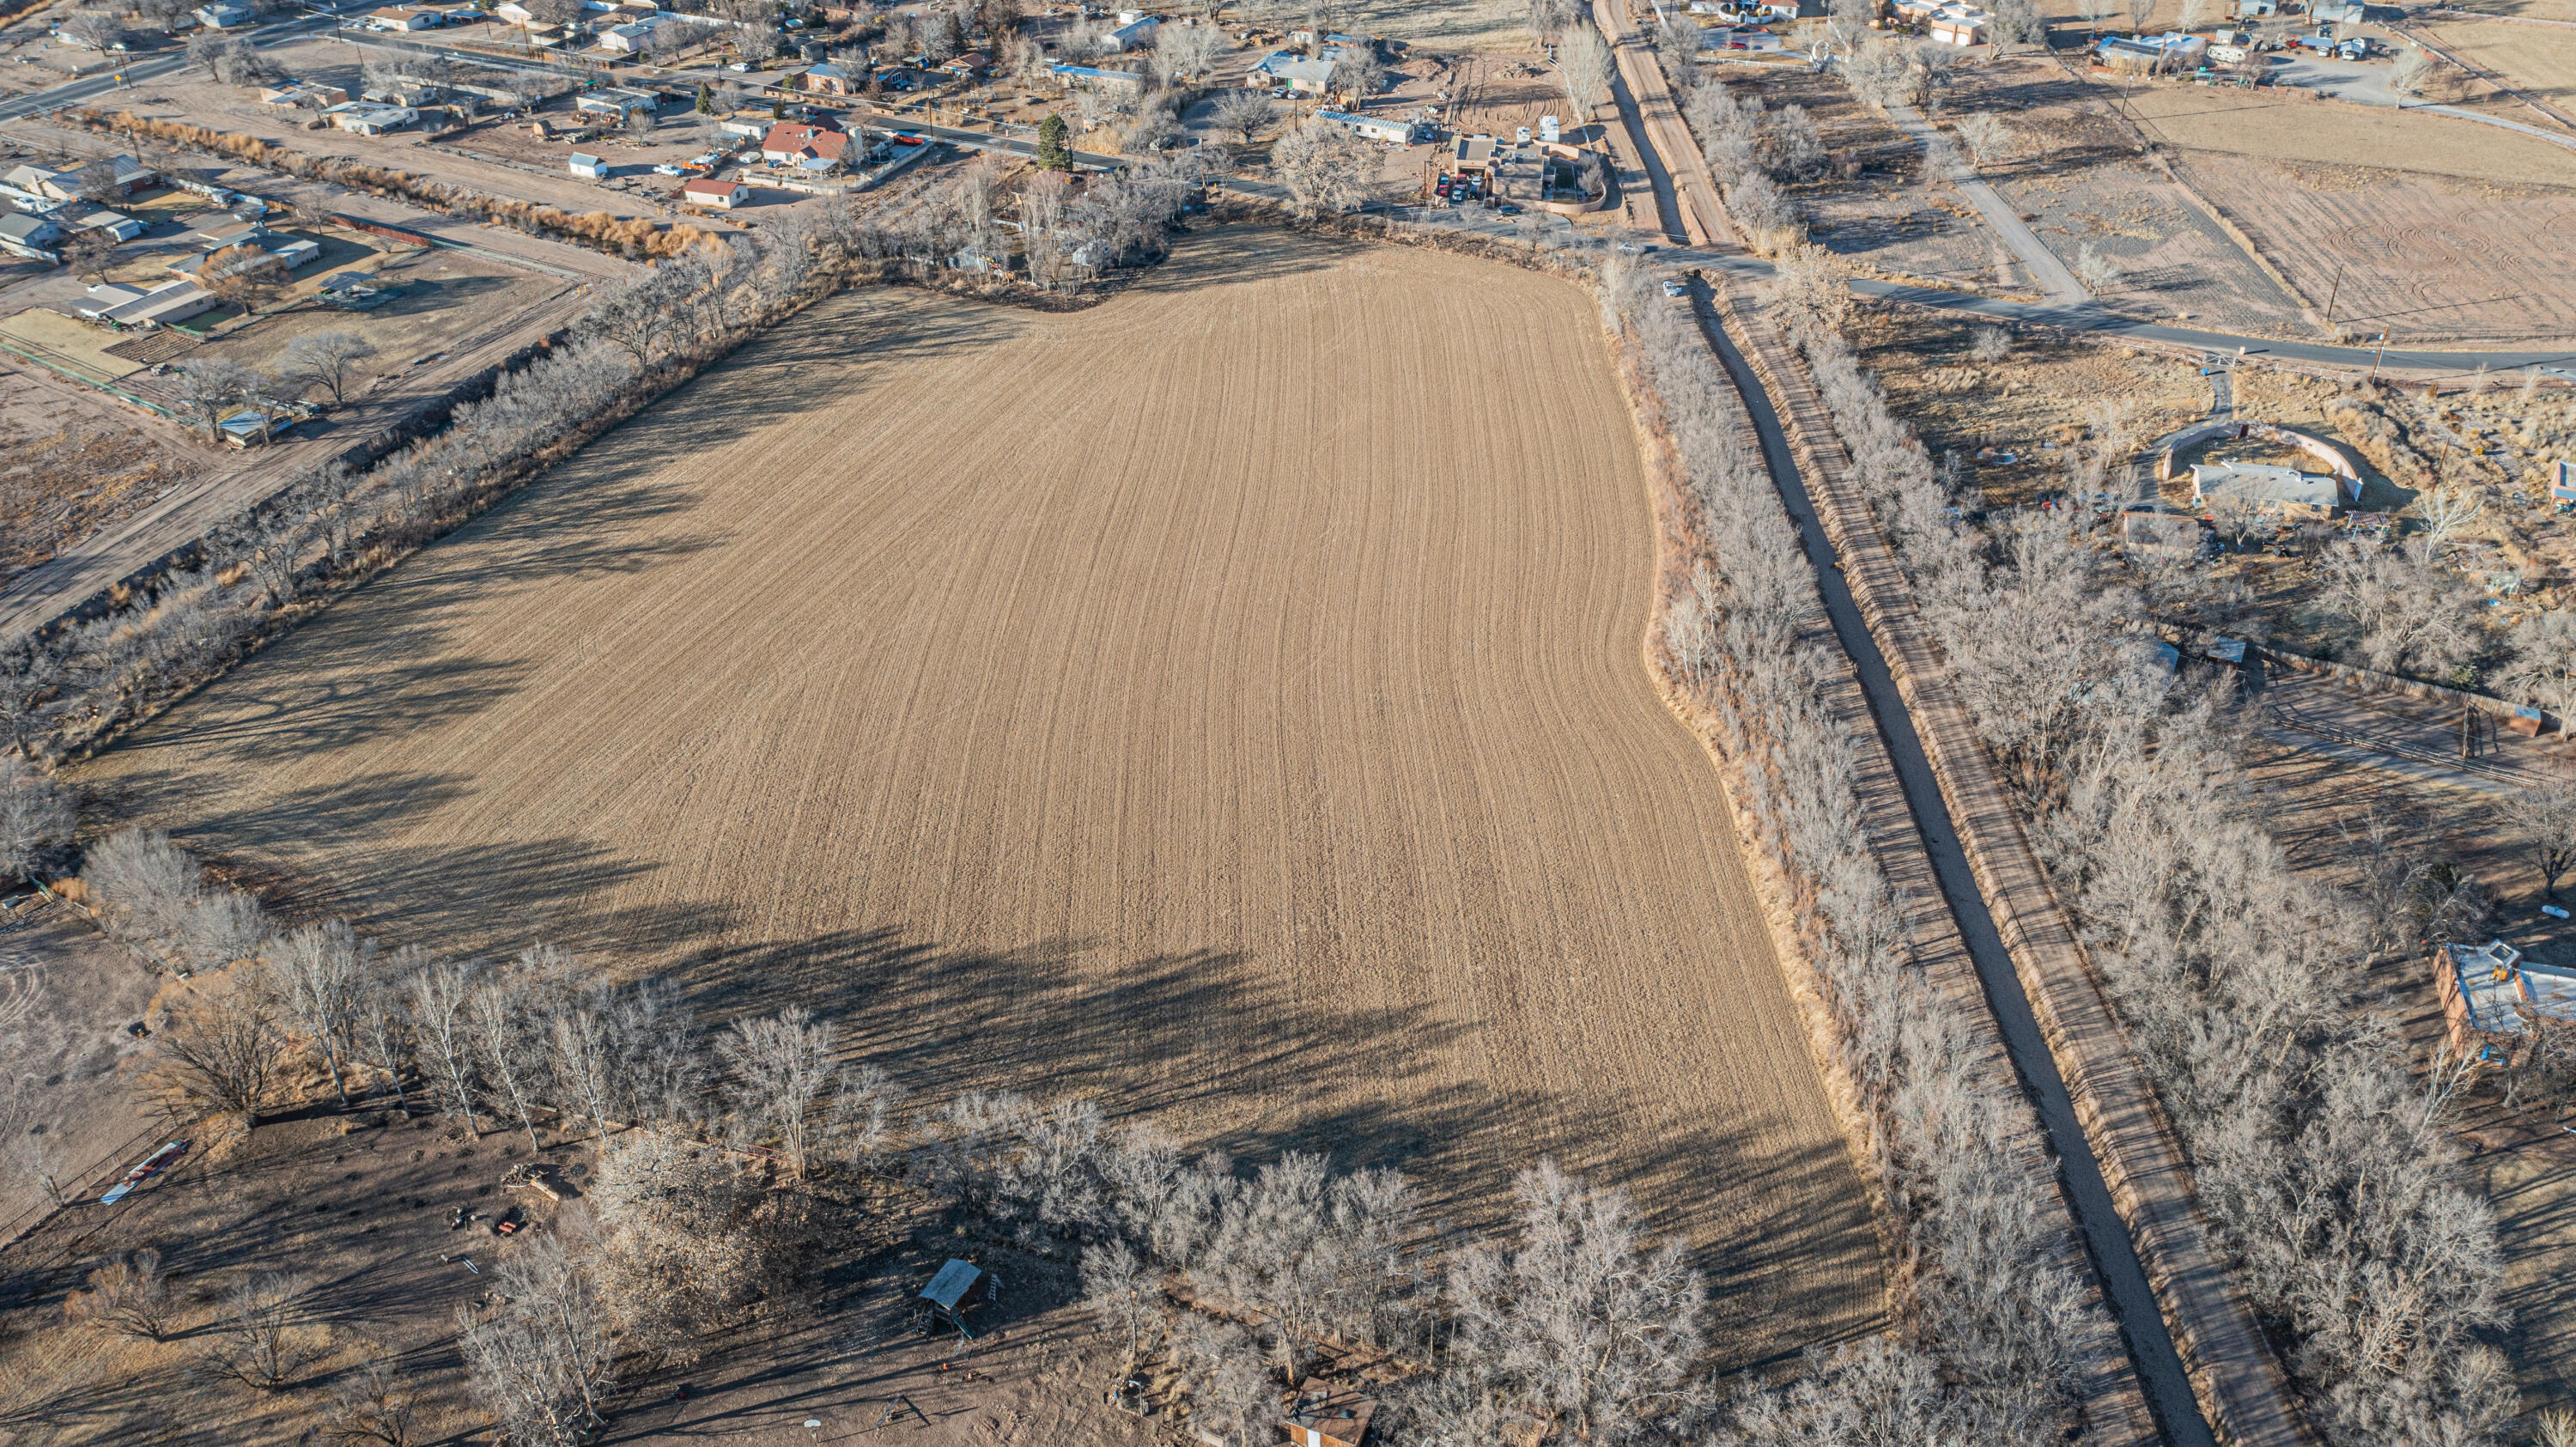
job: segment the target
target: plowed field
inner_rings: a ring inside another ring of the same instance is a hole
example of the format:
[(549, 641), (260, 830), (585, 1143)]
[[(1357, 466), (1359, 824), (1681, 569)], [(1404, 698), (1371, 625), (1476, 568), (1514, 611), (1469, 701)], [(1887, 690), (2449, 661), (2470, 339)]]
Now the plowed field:
[(540, 937), (693, 983), (709, 1015), (811, 1004), (928, 1100), (976, 1086), (1096, 1094), (1107, 1108), (1247, 1153), (1320, 1146), (1346, 1164), (1404, 1162), (1461, 1225), (1494, 1220), (1511, 1170), (1543, 1153), (1625, 1187), (1706, 1250), (1729, 1358), (1751, 1361), (1865, 1326), (1880, 1286), (1870, 1226), (1760, 921), (1712, 769), (1651, 691), (1641, 658), (1653, 540), (1631, 426), (1583, 291), (1486, 262), (1235, 232), (1194, 240), (1151, 282), (1091, 312), (1059, 316), (882, 291), (843, 296), (668, 399), (488, 517), (376, 582), (92, 767), (87, 780), (142, 817), (395, 940), (495, 951)]

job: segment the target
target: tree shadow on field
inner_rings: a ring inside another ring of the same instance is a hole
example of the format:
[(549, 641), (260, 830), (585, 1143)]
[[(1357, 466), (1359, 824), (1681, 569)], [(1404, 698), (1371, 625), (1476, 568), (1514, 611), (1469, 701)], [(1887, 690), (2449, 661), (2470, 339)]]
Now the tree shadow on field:
[[(1292, 1148), (1324, 1152), (1338, 1168), (1401, 1167), (1425, 1192), (1427, 1213), (1458, 1232), (1487, 1233), (1508, 1227), (1513, 1176), (1548, 1155), (1594, 1184), (1626, 1190), (1650, 1234), (1686, 1240), (1710, 1284), (1719, 1341), (1732, 1370), (1757, 1366), (1875, 1328), (1881, 1292), (1876, 1237), (1852, 1162), (1839, 1140), (1805, 1141), (1806, 1133), (1768, 1117), (1686, 1117), (1616, 1090), (1560, 1091), (1458, 1078), (1458, 1063), (1479, 1057), (1477, 1028), (1419, 1007), (1378, 1007), (1325, 998), (1239, 952), (1200, 951), (1103, 962), (1099, 942), (1058, 938), (1003, 953), (949, 948), (890, 927), (706, 950), (675, 968), (702, 1020), (721, 1021), (803, 1005), (838, 1023), (846, 1056), (884, 1068), (922, 1109), (974, 1090), (1015, 1090), (1040, 1099), (1088, 1095), (1114, 1123), (1161, 1123), (1198, 1148), (1225, 1149), (1256, 1165)], [(1191, 1123), (1214, 1120), (1213, 1133), (1190, 1135)]]

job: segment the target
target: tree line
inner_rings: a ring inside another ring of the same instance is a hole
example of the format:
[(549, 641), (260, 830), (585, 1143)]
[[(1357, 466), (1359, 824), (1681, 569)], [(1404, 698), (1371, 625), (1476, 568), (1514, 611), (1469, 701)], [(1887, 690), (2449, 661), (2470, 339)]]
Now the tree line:
[(2192, 1156), (2198, 1189), (2261, 1317), (2291, 1345), (2285, 1356), (2318, 1425), (2332, 1444), (2500, 1441), (2516, 1406), (2509, 1371), (2488, 1338), (2507, 1323), (2494, 1215), (2464, 1174), (2451, 1132), (2464, 1064), (2438, 1056), (2425, 1070), (2383, 1013), (2368, 971), (2379, 960), (2420, 958), (2420, 943), (2476, 927), (2476, 893), (2419, 837), (2369, 830), (2355, 840), (2369, 884), (2349, 892), (2303, 876), (2266, 828), (2241, 764), (2250, 730), (2225, 680), (2158, 668), (2148, 619), (2206, 578), (2140, 580), (2095, 546), (2069, 515), (2027, 510), (1973, 524), (1957, 504), (1956, 481), (1892, 413), (1825, 311), (1790, 301), (1772, 307), (1806, 360), (1852, 460), (1852, 474), (1886, 525), (1983, 739), (2004, 766), (2043, 864), (2075, 914), (2147, 1070)]
[[(539, 944), (500, 960), (454, 959), (411, 945), (385, 949), (337, 919), (286, 928), (153, 830), (114, 834), (91, 849), (80, 878), (104, 928), (189, 979), (160, 1025), (142, 1083), (176, 1119), (232, 1115), (249, 1121), (300, 1100), (302, 1079), (325, 1077), (339, 1106), (443, 1115), (472, 1135), (497, 1132), (585, 1143), (596, 1155), (582, 1186), (597, 1228), (578, 1239), (539, 1234), (499, 1260), (495, 1303), (457, 1311), (455, 1336), (477, 1401), (509, 1442), (569, 1445), (599, 1427), (623, 1386), (700, 1355), (862, 1237), (848, 1181), (900, 1181), (997, 1237), (1078, 1262), (1079, 1291), (1117, 1355), (1116, 1385), (1151, 1360), (1174, 1366), (1194, 1421), (1245, 1447), (1270, 1441), (1281, 1395), (1308, 1378), (1326, 1344), (1390, 1354), (1408, 1371), (1381, 1418), (1393, 1442), (1726, 1442), (1707, 1371), (1706, 1285), (1679, 1242), (1649, 1240), (1629, 1200), (1539, 1161), (1518, 1174), (1506, 1225), (1469, 1237), (1430, 1218), (1417, 1187), (1393, 1168), (1335, 1171), (1321, 1154), (1294, 1151), (1254, 1164), (1189, 1149), (1150, 1122), (1114, 1124), (1096, 1102), (978, 1090), (908, 1114), (885, 1071), (850, 1055), (834, 1024), (793, 1008), (708, 1029), (667, 981), (614, 983), (576, 957)], [(419, 1379), (373, 1358), (319, 1384), (320, 1349), (291, 1307), (307, 1289), (288, 1261), (242, 1271), (199, 1345), (199, 1372), (269, 1391), (330, 1387), (332, 1421), (405, 1419)], [(73, 1302), (75, 1320), (164, 1340), (179, 1313), (168, 1261), (138, 1252), (107, 1263)]]
[(1644, 275), (1614, 268), (1605, 275), (1606, 318), (1633, 345), (1658, 434), (1669, 440), (1685, 489), (1682, 518), (1696, 556), (1671, 580), (1656, 645), (1668, 673), (1741, 771), (1741, 799), (1796, 885), (1805, 946), (1838, 1042), (1838, 1065), (1859, 1092), (1885, 1216), (1898, 1241), (1897, 1332), (1820, 1355), (1793, 1389), (1755, 1396), (1736, 1410), (1735, 1439), (1751, 1445), (1840, 1442), (1865, 1421), (1877, 1441), (2061, 1442), (2080, 1422), (2079, 1383), (2095, 1365), (2122, 1351), (2106, 1316), (2090, 1295), (2049, 1180), (2013, 1152), (2032, 1129), (2028, 1104), (1984, 1063), (1971, 1014), (1983, 1001), (1950, 999), (1925, 979), (1904, 938), (1900, 902), (1869, 847), (1854, 775), (1852, 740), (1824, 694), (1836, 666), (1811, 572), (1728, 378), (1688, 318), (1650, 295)]

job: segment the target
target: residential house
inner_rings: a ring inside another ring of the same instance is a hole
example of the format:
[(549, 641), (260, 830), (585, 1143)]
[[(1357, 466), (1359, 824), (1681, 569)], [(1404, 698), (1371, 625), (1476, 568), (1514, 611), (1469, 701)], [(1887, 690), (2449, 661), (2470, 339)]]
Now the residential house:
[(260, 104), (281, 108), (321, 110), (347, 102), (351, 97), (345, 89), (321, 83), (301, 81), (289, 81), (281, 85), (263, 88), (260, 95)]
[(2440, 944), (2433, 953), (2435, 981), (2452, 1046), (2461, 1052), (2490, 1060), (2509, 1059), (2523, 1048), (2534, 1026), (2576, 1027), (2576, 971), (2531, 962), (2498, 938), (2483, 946)]
[(2250, 463), (2193, 464), (2193, 502), (2204, 507), (2229, 502), (2289, 520), (2320, 520), (2330, 517), (2343, 500), (2340, 482), (2332, 476), (2303, 474), (2291, 467)]
[(257, 221), (245, 219), (230, 212), (210, 212), (190, 219), (191, 229), (183, 239), (193, 248), (202, 251), (211, 251), (264, 239), (268, 234), (266, 228)]
[(1144, 16), (1129, 22), (1120, 24), (1106, 36), (1109, 44), (1120, 52), (1139, 51), (1152, 48), (1162, 22), (1155, 17)]
[[(19, 166), (0, 178), (12, 189), (57, 201), (77, 200), (84, 183), (81, 170), (60, 170), (38, 166)], [(128, 154), (109, 158), (113, 176), (107, 188), (116, 194), (128, 196), (157, 182), (160, 175)]]
[(75, 231), (95, 230), (104, 232), (120, 243), (140, 238), (149, 230), (148, 224), (136, 218), (87, 202), (68, 203), (52, 215), (68, 229)]
[(200, 26), (218, 30), (250, 25), (256, 17), (248, 6), (224, 3), (211, 3), (198, 8), (192, 13)]
[(603, 51), (626, 54), (640, 53), (649, 47), (655, 25), (648, 19), (617, 25), (600, 32), (597, 39), (597, 48)]
[(1966, 5), (1944, 5), (1932, 15), (1926, 27), (1928, 38), (1935, 43), (1963, 48), (1987, 43), (1993, 16), (1986, 12)]
[(1416, 122), (1391, 115), (1359, 115), (1328, 108), (1316, 112), (1317, 118), (1337, 124), (1365, 139), (1377, 140), (1396, 145), (1409, 145), (1418, 138), (1422, 128)]
[(328, 108), (322, 114), (339, 128), (352, 133), (373, 136), (397, 130), (418, 120), (418, 112), (409, 107), (377, 104), (363, 101), (352, 101)]
[(1145, 77), (1138, 73), (1117, 71), (1085, 66), (1058, 63), (1050, 66), (1050, 74), (1072, 89), (1142, 90)]
[(609, 87), (585, 92), (576, 99), (576, 111), (614, 117), (621, 124), (634, 112), (641, 111), (649, 115), (658, 112), (658, 103), (651, 94), (631, 89)]
[(444, 24), (444, 15), (439, 11), (409, 6), (390, 6), (371, 11), (367, 18), (367, 28), (378, 31), (397, 32), (416, 32), (439, 27)]
[(865, 86), (865, 76), (862, 68), (827, 61), (813, 66), (805, 73), (804, 88), (811, 92), (841, 96), (851, 96), (861, 93)]
[(2360, 24), (2366, 20), (2368, 7), (2357, 0), (2315, 0), (2309, 7), (2310, 18), (2321, 24)]
[(737, 180), (709, 178), (699, 178), (686, 181), (680, 190), (684, 202), (729, 210), (749, 203), (753, 197), (753, 188)]
[(62, 237), (61, 227), (51, 218), (11, 212), (0, 215), (0, 249), (18, 255), (49, 262), (59, 260), (52, 248)]
[(1247, 85), (1262, 88), (1283, 88), (1299, 94), (1321, 93), (1329, 88), (1337, 63), (1331, 58), (1307, 58), (1288, 51), (1279, 51), (1266, 57), (1252, 68), (1246, 79)]
[(426, 81), (401, 80), (363, 90), (359, 98), (373, 104), (421, 109), (439, 102), (446, 94), (446, 88)]
[(50, 211), (78, 189), (74, 173), (32, 164), (21, 164), (0, 176), (0, 194), (4, 194), (17, 209), (28, 211)]
[(852, 137), (844, 132), (816, 124), (799, 122), (779, 122), (771, 126), (761, 141), (761, 157), (771, 165), (827, 172), (838, 167), (849, 155)]
[(143, 297), (146, 293), (143, 288), (122, 284), (108, 283), (87, 287), (85, 300), (76, 307), (77, 315), (86, 320), (97, 320), (109, 311)]
[(943, 73), (960, 78), (972, 78), (984, 75), (992, 68), (990, 58), (982, 52), (967, 52), (943, 63), (937, 68)]
[(570, 174), (589, 179), (606, 179), (610, 173), (610, 165), (602, 157), (576, 152), (569, 157)]
[(149, 328), (167, 325), (190, 318), (213, 308), (217, 303), (216, 298), (193, 279), (179, 278), (147, 290), (133, 299), (107, 309), (96, 319), (118, 328)]

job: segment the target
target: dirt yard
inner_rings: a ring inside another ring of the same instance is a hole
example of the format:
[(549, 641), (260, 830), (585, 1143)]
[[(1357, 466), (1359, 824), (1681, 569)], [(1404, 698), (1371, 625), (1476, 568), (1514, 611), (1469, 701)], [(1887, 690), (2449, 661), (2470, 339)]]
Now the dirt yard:
[(1527, 6), (1508, 0), (1360, 0), (1348, 9), (1346, 23), (1352, 31), (1403, 42), (1418, 51), (1477, 51), (1536, 54), (1537, 46), (1527, 27)]
[[(2347, 885), (2353, 882), (2353, 832), (2370, 812), (2398, 821), (2409, 841), (2431, 840), (2495, 896), (2500, 913), (2489, 927), (2545, 962), (2576, 965), (2576, 932), (2539, 916), (2540, 879), (2526, 856), (2494, 827), (2495, 803), (2484, 794), (2382, 766), (2337, 760), (2302, 750), (2268, 747), (2252, 772), (2278, 835), (2302, 869)], [(2507, 1261), (2505, 1300), (2515, 1319), (2503, 1338), (2526, 1413), (2576, 1406), (2576, 1300), (2563, 1289), (2568, 1270), (2576, 1268), (2576, 1139), (2536, 1107), (2507, 1110), (2492, 1085), (2469, 1091), (2462, 1108), (2459, 1136), (2496, 1212)], [(2441, 1017), (2428, 962), (2411, 956), (2386, 963), (2374, 975), (2408, 1040), (2427, 1057), (2441, 1036)], [(2375, 708), (2422, 712), (2425, 705), (2374, 699)], [(2546, 746), (2564, 760), (2564, 745)]]
[(0, 579), (42, 562), (67, 540), (85, 536), (149, 503), (188, 478), (198, 459), (168, 447), (169, 439), (145, 428), (140, 412), (128, 412), (103, 397), (40, 381), (32, 364), (12, 356), (0, 361)]
[[(2576, 107), (2576, 26), (2536, 25), (2498, 21), (2449, 23), (2426, 28), (2435, 43), (2471, 63), (2503, 76), (2541, 101), (2566, 112)], [(2541, 117), (2519, 116), (2526, 124), (2549, 125)]]
[(692, 981), (710, 1015), (811, 1004), (928, 1101), (976, 1086), (1080, 1093), (1245, 1154), (1319, 1145), (1346, 1165), (1404, 1161), (1460, 1226), (1491, 1222), (1510, 1171), (1544, 1153), (1635, 1193), (1656, 1225), (1698, 1243), (1716, 1284), (1723, 1356), (1738, 1366), (1861, 1329), (1880, 1298), (1872, 1231), (1766, 936), (1714, 776), (1650, 689), (1640, 657), (1652, 539), (1631, 429), (1584, 294), (1552, 278), (1439, 256), (1230, 232), (1190, 242), (1152, 281), (1094, 311), (1058, 316), (877, 291), (838, 299), (591, 448), (547, 482), (372, 586), (86, 771), (84, 781), (211, 854), (307, 887), (287, 908), (349, 910), (389, 938), (463, 951), (544, 939)]
[(132, 1103), (119, 1067), (141, 1047), (124, 1028), (144, 1019), (157, 982), (155, 976), (65, 908), (46, 906), (0, 925), (0, 1103), (16, 1098), (27, 1109), (17, 1141), (0, 1143), (0, 1242), (48, 1203), (35, 1170), (50, 1173), (66, 1190), (77, 1189), (147, 1127)]

